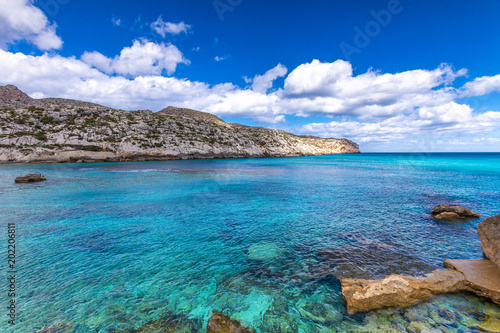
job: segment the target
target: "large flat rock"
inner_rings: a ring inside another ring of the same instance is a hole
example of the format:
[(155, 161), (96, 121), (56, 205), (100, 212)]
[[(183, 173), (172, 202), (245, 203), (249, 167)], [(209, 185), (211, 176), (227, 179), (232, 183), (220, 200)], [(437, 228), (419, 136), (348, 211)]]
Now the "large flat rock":
[(428, 299), (435, 295), (455, 292), (465, 290), (464, 277), (463, 273), (448, 269), (439, 269), (428, 274), (424, 277), (418, 278), (399, 275), (397, 274), (391, 275), (381, 280), (349, 279), (344, 279), (341, 281), (343, 297), (347, 305), (348, 313), (353, 313), (391, 306), (407, 306), (420, 301)]
[(451, 268), (463, 274), (465, 278), (465, 284), (470, 291), (476, 293), (477, 295), (491, 299), (495, 303), (500, 304), (500, 269), (494, 263), (489, 260), (451, 260), (447, 259), (444, 264), (446, 267)]
[(496, 264), (497, 267), (500, 267), (500, 215), (498, 215), (493, 217), (489, 217), (479, 224), (477, 232), (479, 237), (481, 241), (481, 247), (486, 257)]

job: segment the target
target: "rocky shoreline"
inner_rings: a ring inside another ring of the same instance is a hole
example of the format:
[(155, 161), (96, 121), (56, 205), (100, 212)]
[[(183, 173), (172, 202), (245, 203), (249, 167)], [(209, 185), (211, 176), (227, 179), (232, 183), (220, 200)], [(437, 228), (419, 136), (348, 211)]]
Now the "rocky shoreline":
[[(436, 295), (464, 292), (471, 292), (500, 305), (500, 261), (498, 255), (500, 251), (500, 215), (493, 217), (489, 217), (479, 224), (478, 233), (484, 253), (485, 259), (481, 260), (462, 260), (448, 259), (443, 263), (446, 268), (434, 270), (422, 277), (417, 277), (406, 275), (394, 274), (377, 280), (348, 276), (340, 277), (343, 297), (347, 307), (348, 313), (352, 314), (392, 306), (407, 306), (430, 298)], [(437, 205), (433, 211), (434, 218), (446, 220), (456, 220), (468, 218), (476, 218), (480, 216), (464, 207), (453, 205)], [(408, 262), (410, 267), (417, 267), (415, 263)], [(402, 267), (401, 271), (408, 270), (408, 267)], [(382, 268), (387, 271), (387, 266)]]
[(192, 159), (313, 156), (318, 155), (360, 153), (358, 144), (346, 139), (330, 139), (296, 135), (279, 130), (228, 123), (211, 114), (194, 110), (168, 107), (158, 112), (148, 110), (128, 111), (118, 110), (87, 102), (54, 98), (42, 99), (33, 99), (12, 85), (0, 86), (0, 163), (64, 163), (140, 161)]

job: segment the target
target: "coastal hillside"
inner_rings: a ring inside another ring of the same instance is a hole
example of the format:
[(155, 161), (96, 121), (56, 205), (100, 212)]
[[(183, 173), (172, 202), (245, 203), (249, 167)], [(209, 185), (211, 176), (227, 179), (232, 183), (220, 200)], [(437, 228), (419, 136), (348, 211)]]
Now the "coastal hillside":
[(13, 85), (0, 86), (0, 163), (19, 162), (75, 162), (130, 161), (209, 158), (274, 157), (353, 153), (360, 153), (358, 144), (346, 139), (328, 139), (306, 136), (299, 136), (279, 130), (245, 126), (240, 124), (228, 123), (211, 114), (194, 110), (171, 107), (155, 113), (149, 110), (129, 111), (118, 110), (87, 102), (55, 98), (33, 99)]

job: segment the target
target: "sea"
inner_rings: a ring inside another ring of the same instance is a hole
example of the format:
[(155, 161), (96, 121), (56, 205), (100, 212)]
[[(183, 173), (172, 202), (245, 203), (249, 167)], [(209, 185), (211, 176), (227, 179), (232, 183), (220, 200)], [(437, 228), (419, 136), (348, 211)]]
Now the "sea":
[[(20, 164), (0, 165), (1, 276), (15, 277), (13, 297), (11, 280), (3, 278), (0, 284), (0, 332), (204, 332), (213, 311), (221, 312), (256, 332), (500, 332), (500, 307), (470, 293), (441, 295), (408, 307), (387, 308), (353, 314), (346, 313), (339, 278), (348, 276), (376, 278), (399, 272), (420, 276), (443, 266), (444, 259), (483, 259), (476, 227), (484, 218), (500, 214), (500, 153), (365, 153), (306, 157), (69, 164)], [(436, 204), (458, 204), (469, 208), (483, 217), (460, 222), (444, 222), (433, 219), (430, 213)], [(40, 173), (48, 179), (44, 183), (14, 184), (14, 178), (27, 173)], [(9, 224), (15, 232), (15, 255), (8, 260)], [(8, 323), (12, 299), (15, 303), (15, 325)], [(334, 253), (333, 262), (325, 259), (325, 253)]]

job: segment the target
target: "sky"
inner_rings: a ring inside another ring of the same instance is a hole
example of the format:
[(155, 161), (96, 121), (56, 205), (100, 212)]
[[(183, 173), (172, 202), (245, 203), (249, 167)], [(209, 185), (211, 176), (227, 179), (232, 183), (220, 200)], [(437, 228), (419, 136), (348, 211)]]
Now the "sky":
[(344, 1), (182, 0), (142, 1), (120, 0), (0, 0), (0, 85), (14, 84), (34, 98), (57, 97), (89, 101), (124, 110), (150, 109), (156, 112), (170, 105), (213, 113), (226, 121), (285, 130), (297, 134), (351, 139), (359, 144), (362, 152), (475, 152), (500, 151), (500, 2), (496, 0), (465, 1), (461, 0), (356, 0)]

